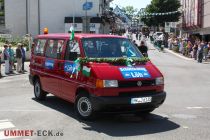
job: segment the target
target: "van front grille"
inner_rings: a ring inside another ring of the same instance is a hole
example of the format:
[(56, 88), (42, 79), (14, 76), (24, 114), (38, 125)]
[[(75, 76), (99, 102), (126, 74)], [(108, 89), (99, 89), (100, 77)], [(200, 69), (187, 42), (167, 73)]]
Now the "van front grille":
[(142, 84), (143, 85), (139, 86), (137, 84), (138, 81), (119, 81), (118, 84), (120, 88), (136, 87), (141, 87), (150, 86), (154, 86), (155, 84), (155, 80), (142, 80), (142, 82), (141, 80)]

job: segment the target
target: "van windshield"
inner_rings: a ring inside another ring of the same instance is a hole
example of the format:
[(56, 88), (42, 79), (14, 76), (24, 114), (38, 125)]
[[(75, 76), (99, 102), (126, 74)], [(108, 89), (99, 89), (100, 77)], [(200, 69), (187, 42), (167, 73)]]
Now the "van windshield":
[(87, 38), (82, 40), (83, 47), (86, 57), (95, 58), (107, 58), (124, 57), (143, 57), (136, 46), (131, 42), (127, 39), (121, 38)]

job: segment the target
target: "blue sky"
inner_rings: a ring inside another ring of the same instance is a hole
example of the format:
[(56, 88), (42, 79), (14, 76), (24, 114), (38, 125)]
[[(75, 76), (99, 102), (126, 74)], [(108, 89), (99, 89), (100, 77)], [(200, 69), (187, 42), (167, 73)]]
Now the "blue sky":
[(113, 0), (111, 4), (112, 7), (115, 7), (115, 3), (116, 4), (122, 7), (129, 6), (133, 6), (135, 8), (139, 9), (144, 8), (149, 4), (151, 3), (151, 0)]

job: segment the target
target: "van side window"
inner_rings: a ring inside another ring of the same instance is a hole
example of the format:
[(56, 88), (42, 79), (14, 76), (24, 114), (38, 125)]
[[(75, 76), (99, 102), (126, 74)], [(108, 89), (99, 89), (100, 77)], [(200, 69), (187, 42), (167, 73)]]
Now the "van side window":
[(46, 42), (46, 40), (44, 39), (38, 39), (36, 45), (34, 49), (34, 54), (40, 56), (44, 56), (44, 49)]
[(46, 50), (46, 57), (51, 58), (57, 59), (61, 59), (62, 52), (64, 43), (64, 40), (58, 40), (50, 39), (49, 41), (48, 39), (48, 44)]
[(72, 40), (74, 41), (68, 41), (65, 55), (65, 60), (68, 60), (73, 61), (77, 59), (79, 56), (80, 58), (80, 51), (79, 44), (77, 40)]

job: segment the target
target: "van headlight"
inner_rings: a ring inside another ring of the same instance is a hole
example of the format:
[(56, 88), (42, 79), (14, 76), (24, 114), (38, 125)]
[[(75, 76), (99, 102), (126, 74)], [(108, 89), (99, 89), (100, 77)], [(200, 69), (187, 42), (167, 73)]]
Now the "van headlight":
[(118, 87), (118, 81), (116, 80), (103, 80), (97, 79), (96, 82), (96, 87), (99, 88), (108, 88), (111, 87), (109, 88), (114, 87)]
[(116, 80), (103, 80), (104, 82), (104, 87), (118, 87), (118, 81)]
[(164, 78), (163, 77), (159, 77), (155, 79), (155, 81), (156, 85), (163, 85), (164, 83)]

